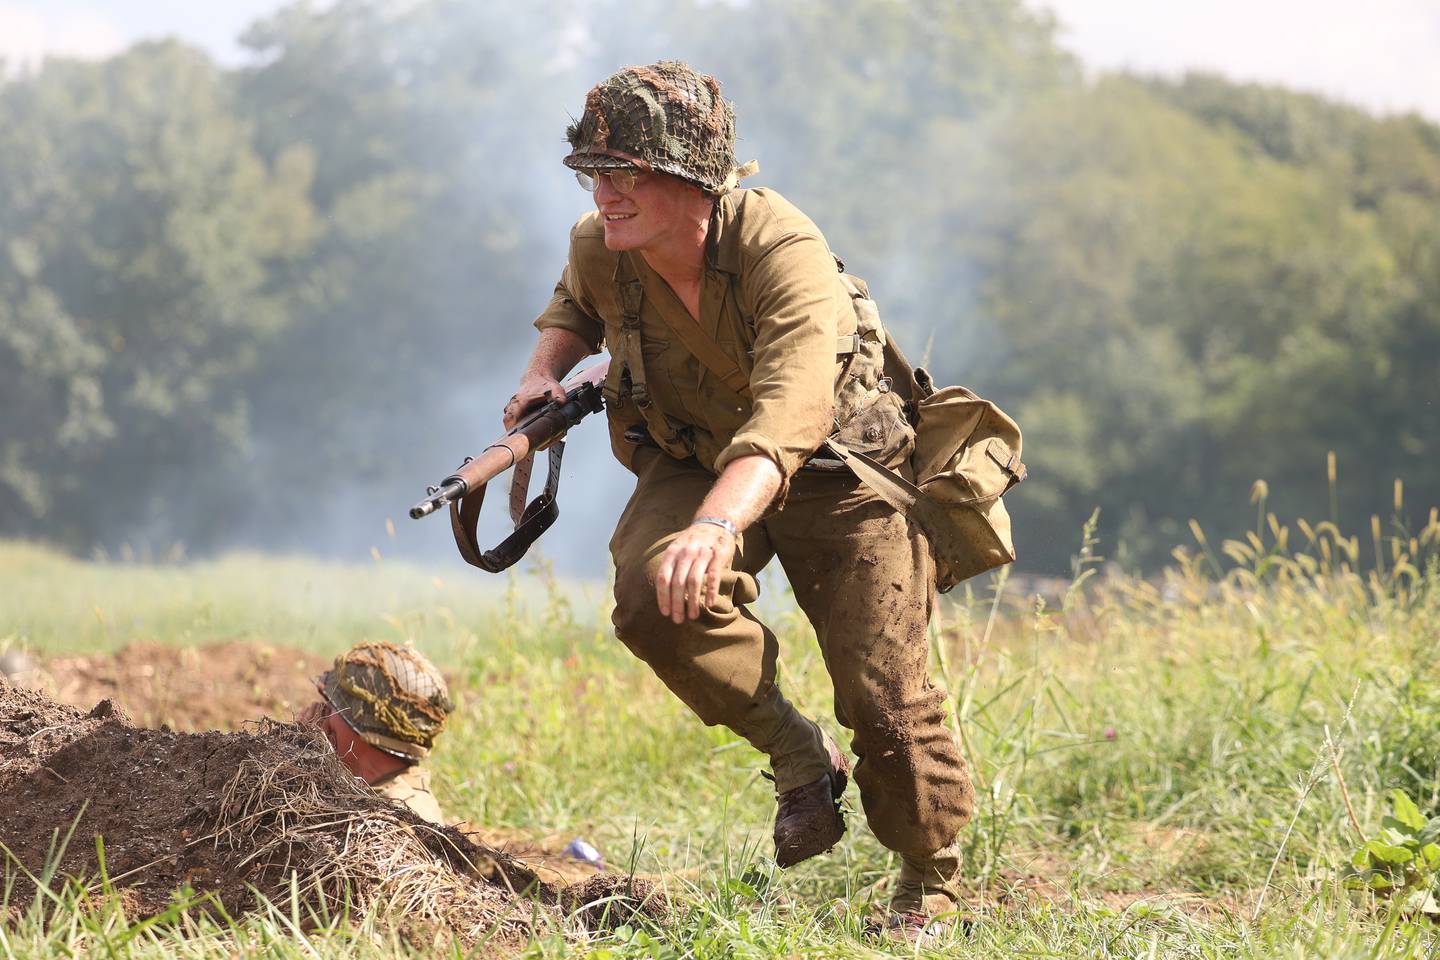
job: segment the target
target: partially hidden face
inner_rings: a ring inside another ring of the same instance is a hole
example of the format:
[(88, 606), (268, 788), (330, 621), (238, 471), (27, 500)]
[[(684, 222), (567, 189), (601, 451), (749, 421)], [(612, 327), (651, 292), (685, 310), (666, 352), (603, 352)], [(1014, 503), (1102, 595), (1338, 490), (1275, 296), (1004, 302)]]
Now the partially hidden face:
[(358, 776), (357, 764), (361, 745), (366, 746), (350, 725), (341, 718), (340, 714), (332, 709), (324, 719), (323, 728), (326, 736), (334, 748), (338, 757)]

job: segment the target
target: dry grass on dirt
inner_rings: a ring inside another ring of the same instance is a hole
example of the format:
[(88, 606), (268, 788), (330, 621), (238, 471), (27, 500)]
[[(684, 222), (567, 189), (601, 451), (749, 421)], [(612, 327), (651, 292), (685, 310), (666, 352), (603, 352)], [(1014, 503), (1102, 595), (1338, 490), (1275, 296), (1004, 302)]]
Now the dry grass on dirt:
[(652, 892), (620, 890), (625, 878), (603, 877), (597, 889), (558, 890), (502, 851), (476, 844), (454, 828), (437, 828), (374, 793), (346, 772), (323, 737), (295, 726), (263, 721), (247, 732), (181, 733), (137, 727), (109, 700), (86, 713), (0, 680), (0, 795), (17, 801), (0, 824), (0, 840), (22, 872), (9, 900), (12, 916), (24, 913), (36, 892), (36, 881), (73, 825), (73, 837), (58, 856), (58, 874), (100, 886), (101, 867), (95, 837), (103, 838), (104, 873), (134, 918), (162, 913), (182, 886), (214, 898), (233, 916), (257, 908), (257, 898), (288, 899), (294, 879), (307, 908), (319, 917), (347, 908), (358, 917), (377, 911), (402, 923), (408, 938), (428, 943), (454, 938), (467, 945), (485, 940), (491, 948), (518, 949), (541, 927), (564, 928), (567, 913), (586, 921), (591, 901)]

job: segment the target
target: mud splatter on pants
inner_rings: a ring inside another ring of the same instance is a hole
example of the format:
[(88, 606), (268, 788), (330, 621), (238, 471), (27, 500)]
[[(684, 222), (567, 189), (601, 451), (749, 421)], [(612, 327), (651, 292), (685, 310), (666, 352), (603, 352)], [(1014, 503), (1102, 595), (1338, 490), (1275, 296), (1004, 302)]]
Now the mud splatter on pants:
[(973, 794), (966, 765), (945, 722), (944, 694), (928, 678), (927, 626), (934, 598), (933, 563), (923, 534), (849, 474), (802, 471), (794, 476), (785, 507), (743, 533), (732, 568), (722, 576), (719, 601), (695, 620), (678, 626), (658, 612), (654, 582), (666, 546), (689, 522), (716, 478), (699, 466), (645, 447), (636, 456), (637, 485), (610, 542), (616, 570), (614, 621), (618, 637), (707, 725), (724, 724), (773, 759), (779, 792), (816, 780), (829, 768), (818, 728), (783, 697), (775, 682), (778, 647), (774, 634), (745, 608), (759, 596), (755, 575), (777, 555), (801, 607), (814, 628), (833, 685), (836, 720), (853, 731), (851, 750), (859, 758), (854, 773), (869, 826), (883, 845), (905, 856), (926, 857), (950, 843), (973, 814)]

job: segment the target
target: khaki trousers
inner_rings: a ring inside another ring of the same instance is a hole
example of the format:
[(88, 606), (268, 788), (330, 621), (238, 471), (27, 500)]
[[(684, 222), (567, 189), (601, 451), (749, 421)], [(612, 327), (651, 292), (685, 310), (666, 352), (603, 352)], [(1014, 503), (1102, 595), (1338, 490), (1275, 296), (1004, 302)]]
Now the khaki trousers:
[(724, 724), (773, 759), (778, 793), (817, 779), (830, 768), (819, 730), (781, 695), (775, 681), (778, 646), (774, 634), (745, 608), (758, 597), (757, 573), (777, 555), (800, 605), (813, 627), (833, 686), (836, 720), (853, 731), (854, 777), (871, 830), (885, 846), (905, 856), (925, 858), (952, 842), (973, 813), (973, 794), (966, 765), (945, 722), (944, 694), (929, 681), (927, 627), (934, 598), (933, 562), (924, 535), (849, 473), (802, 472), (794, 476), (785, 508), (744, 531), (731, 569), (722, 576), (719, 602), (680, 626), (659, 614), (653, 582), (668, 543), (688, 525), (716, 478), (693, 461), (677, 460), (653, 448), (640, 448), (633, 463), (638, 482), (610, 543), (616, 569), (614, 622), (618, 636), (706, 725)]

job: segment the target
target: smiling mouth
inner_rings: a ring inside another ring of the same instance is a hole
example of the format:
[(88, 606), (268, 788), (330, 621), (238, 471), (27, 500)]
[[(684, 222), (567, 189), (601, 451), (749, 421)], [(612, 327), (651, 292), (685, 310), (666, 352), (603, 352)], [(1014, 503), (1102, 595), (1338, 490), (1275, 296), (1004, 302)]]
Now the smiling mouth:
[(614, 222), (626, 220), (634, 218), (635, 214), (605, 214), (604, 218), (606, 222)]

